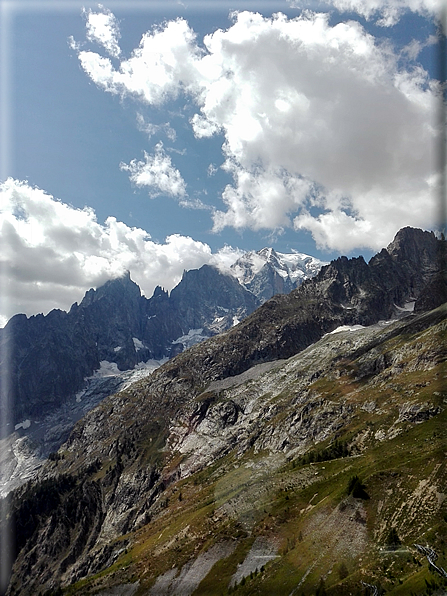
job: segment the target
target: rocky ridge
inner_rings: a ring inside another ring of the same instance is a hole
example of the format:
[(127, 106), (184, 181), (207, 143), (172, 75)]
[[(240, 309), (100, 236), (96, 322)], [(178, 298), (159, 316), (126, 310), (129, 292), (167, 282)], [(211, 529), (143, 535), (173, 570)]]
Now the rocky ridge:
[[(285, 281), (281, 286), (269, 284), (264, 278), (266, 270), (271, 266), (270, 261), (258, 257), (264, 265), (251, 274), (252, 285), (237, 279), (232, 269), (224, 272), (206, 264), (197, 270), (185, 271), (181, 281), (170, 293), (157, 286), (151, 299), (145, 298), (128, 273), (121, 278), (112, 280), (96, 290), (89, 290), (79, 305), (75, 302), (68, 313), (56, 309), (45, 316), (39, 315), (28, 318), (24, 315), (15, 315), (0, 332), (0, 374), (8, 379), (8, 383), (2, 385), (2, 419), (8, 419), (11, 427), (27, 419), (40, 418), (48, 412), (63, 405), (85, 386), (85, 380), (98, 370), (103, 362), (115, 363), (120, 371), (133, 369), (140, 363), (174, 356), (192, 345), (233, 326), (257, 308), (261, 302), (275, 293), (289, 290), (287, 273), (282, 272)], [(301, 260), (308, 268), (295, 279), (295, 283), (316, 273), (321, 262), (305, 255), (300, 255)], [(251, 271), (250, 266), (246, 264), (245, 273)], [(288, 269), (295, 271), (297, 264)], [(282, 255), (283, 262), (288, 255)]]

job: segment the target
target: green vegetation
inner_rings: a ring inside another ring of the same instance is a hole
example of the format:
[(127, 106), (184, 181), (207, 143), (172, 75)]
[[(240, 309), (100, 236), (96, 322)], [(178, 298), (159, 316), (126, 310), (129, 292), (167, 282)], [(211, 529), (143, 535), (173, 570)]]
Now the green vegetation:
[(348, 441), (340, 441), (337, 439), (327, 447), (322, 449), (314, 449), (309, 451), (297, 460), (293, 460), (293, 468), (296, 465), (304, 465), (315, 462), (321, 462), (346, 457), (350, 455), (350, 450), (348, 446)]
[[(166, 443), (170, 430), (168, 417), (157, 411), (137, 428), (112, 436), (103, 455), (76, 465), (80, 476), (61, 476), (26, 490), (17, 514), (24, 542), (51, 511), (58, 510), (69, 520), (68, 529), (74, 536), (79, 522), (92, 508), (91, 501), (79, 508), (81, 484), (87, 482), (110, 503), (115, 490), (125, 494), (143, 476), (154, 481), (135, 501), (128, 499), (128, 508), (147, 507), (147, 517), (141, 515), (138, 527), (125, 526), (122, 549), (116, 540), (110, 543), (119, 555), (100, 570), (62, 590), (65, 595), (98, 594), (112, 587), (140, 581), (136, 596), (147, 594), (159, 576), (169, 573), (178, 577), (213, 546), (230, 541), (235, 545), (232, 553), (216, 562), (201, 580), (193, 596), (249, 595), (340, 596), (365, 596), (372, 591), (365, 583), (390, 596), (433, 596), (447, 584), (430, 566), (426, 557), (415, 549), (414, 543), (428, 545), (438, 554), (437, 564), (446, 569), (447, 502), (444, 498), (446, 482), (444, 429), (446, 418), (444, 383), (446, 371), (437, 340), (437, 329), (394, 337), (370, 350), (331, 363), (316, 379), (301, 381), (308, 371), (294, 371), (291, 360), (280, 377), (281, 391), (273, 397), (272, 382), (266, 385), (265, 394), (256, 395), (265, 408), (275, 410), (270, 423), (259, 427), (259, 444), (245, 428), (231, 446), (207, 466), (196, 462), (196, 472), (187, 476), (188, 454)], [(300, 456), (274, 437), (301, 407), (308, 407), (307, 416), (296, 432), (304, 436), (299, 450), (308, 445), (308, 452)], [(233, 576), (249, 556), (257, 538), (266, 541), (274, 551), (273, 557), (248, 565), (246, 575), (231, 589)], [(190, 407), (181, 422), (186, 434), (193, 411), (228, 399), (224, 390), (214, 402), (210, 393), (192, 393)], [(333, 411), (342, 411), (333, 430), (314, 434), (308, 433), (308, 420), (328, 404), (325, 421), (332, 423)], [(255, 382), (237, 390), (245, 399), (253, 399)], [(50, 470), (70, 470), (69, 453)], [(389, 366), (375, 367), (385, 353)], [(270, 437), (277, 451), (266, 448)], [(108, 514), (106, 507), (97, 516)], [(212, 440), (219, 438), (208, 431)]]
[(389, 531), (386, 538), (386, 543), (388, 547), (392, 550), (397, 550), (398, 547), (402, 544), (397, 532), (396, 527), (392, 526)]
[(366, 487), (361, 481), (357, 475), (350, 477), (347, 487), (347, 495), (351, 495), (355, 498), (357, 498), (366, 500), (370, 498), (366, 491)]

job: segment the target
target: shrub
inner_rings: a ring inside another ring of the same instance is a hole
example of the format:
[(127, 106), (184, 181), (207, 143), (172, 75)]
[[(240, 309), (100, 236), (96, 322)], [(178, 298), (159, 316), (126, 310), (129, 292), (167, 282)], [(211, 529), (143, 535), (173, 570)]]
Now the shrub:
[(386, 538), (386, 543), (389, 548), (393, 550), (395, 550), (401, 545), (401, 541), (396, 530), (394, 526), (392, 526), (389, 531)]
[(348, 495), (352, 494), (352, 497), (366, 500), (370, 498), (366, 491), (366, 487), (361, 481), (359, 477), (356, 475), (351, 477), (348, 483), (347, 490)]
[(349, 573), (348, 569), (344, 561), (340, 564), (338, 571), (338, 574), (341, 581), (347, 577), (348, 577)]
[(317, 589), (315, 595), (318, 596), (327, 596), (327, 593), (325, 587), (325, 583), (323, 578), (321, 578)]

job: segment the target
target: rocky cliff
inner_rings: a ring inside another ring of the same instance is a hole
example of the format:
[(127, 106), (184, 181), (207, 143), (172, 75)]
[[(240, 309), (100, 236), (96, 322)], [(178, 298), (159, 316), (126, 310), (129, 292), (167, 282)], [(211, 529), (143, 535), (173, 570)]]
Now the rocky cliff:
[[(108, 282), (97, 290), (89, 290), (80, 304), (75, 303), (68, 313), (58, 310), (51, 311), (47, 316), (39, 315), (28, 318), (24, 315), (15, 315), (0, 332), (0, 374), (9, 381), (2, 384), (2, 405), (9, 404), (8, 410), (2, 410), (3, 419), (9, 418), (11, 427), (26, 419), (40, 418), (43, 414), (65, 402), (83, 388), (86, 379), (99, 369), (101, 362), (115, 363), (119, 370), (133, 369), (139, 362), (171, 356), (191, 344), (226, 329), (255, 310), (259, 303), (256, 297), (242, 286), (233, 277), (221, 273), (215, 268), (204, 266), (199, 270), (186, 272), (178, 286), (169, 295), (158, 287), (150, 299), (143, 297), (138, 286), (131, 280), (129, 274)], [(192, 330), (196, 331), (192, 337), (180, 340)]]

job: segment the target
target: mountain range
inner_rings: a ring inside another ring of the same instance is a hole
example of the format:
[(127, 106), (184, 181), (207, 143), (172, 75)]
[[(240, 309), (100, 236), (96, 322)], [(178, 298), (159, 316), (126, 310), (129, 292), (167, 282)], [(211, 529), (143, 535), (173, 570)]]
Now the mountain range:
[(34, 477), (42, 462), (67, 439), (75, 423), (106, 396), (151, 373), (161, 363), (191, 346), (236, 324), (276, 293), (285, 293), (316, 274), (324, 263), (313, 257), (299, 253), (287, 254), (278, 253), (269, 247), (257, 252), (246, 253), (225, 271), (206, 265), (197, 270), (185, 271), (179, 284), (169, 293), (157, 285), (151, 298), (145, 298), (128, 273), (86, 293), (79, 305), (75, 302), (68, 313), (56, 309), (47, 315), (31, 316), (15, 315), (0, 333), (0, 375), (9, 382), (1, 385), (2, 397), (0, 405), (3, 435), (0, 439), (0, 495)]
[(197, 342), (229, 328), (251, 313), (268, 298), (277, 293), (287, 292), (318, 272), (323, 263), (312, 257), (300, 254), (283, 255), (270, 248), (257, 252), (247, 253), (225, 272), (206, 264), (197, 270), (185, 271), (180, 283), (169, 293), (157, 286), (152, 297), (147, 300), (127, 272), (123, 277), (112, 280), (96, 290), (89, 290), (79, 305), (75, 302), (69, 312), (54, 310), (48, 314), (29, 317), (20, 314), (11, 318), (5, 328), (0, 330), (0, 374), (10, 380), (6, 388), (3, 384), (2, 404), (9, 404), (8, 410), (0, 411), (4, 420), (9, 416), (11, 426), (29, 418), (41, 417), (43, 412), (59, 406), (85, 386), (85, 379), (101, 368), (101, 362), (115, 363), (120, 371), (132, 369), (139, 363), (171, 357)]
[[(41, 467), (35, 479), (11, 492), (3, 503), (2, 534), (15, 536), (14, 547), (2, 551), (3, 568), (11, 566), (10, 580), (3, 585), (8, 595), (41, 593), (151, 595), (192, 594), (382, 594), (443, 594), (446, 586), (445, 537), (447, 528), (445, 452), (445, 370), (446, 288), (443, 262), (446, 242), (423, 230), (403, 228), (391, 244), (366, 263), (362, 258), (339, 257), (287, 294), (275, 295), (237, 324), (176, 355), (147, 376), (109, 396), (77, 422), (66, 443)], [(67, 317), (99, 302), (100, 289), (86, 294), (86, 304), (74, 307)], [(183, 317), (190, 317), (182, 332), (198, 329), (196, 315), (183, 303)], [(129, 277), (110, 283), (138, 297)], [(126, 348), (125, 337), (114, 336), (103, 345)], [(153, 294), (162, 302), (170, 297), (160, 289)], [(146, 335), (132, 335), (146, 347)], [(119, 331), (120, 318), (117, 314), (114, 330)], [(100, 328), (98, 315), (92, 322)]]

